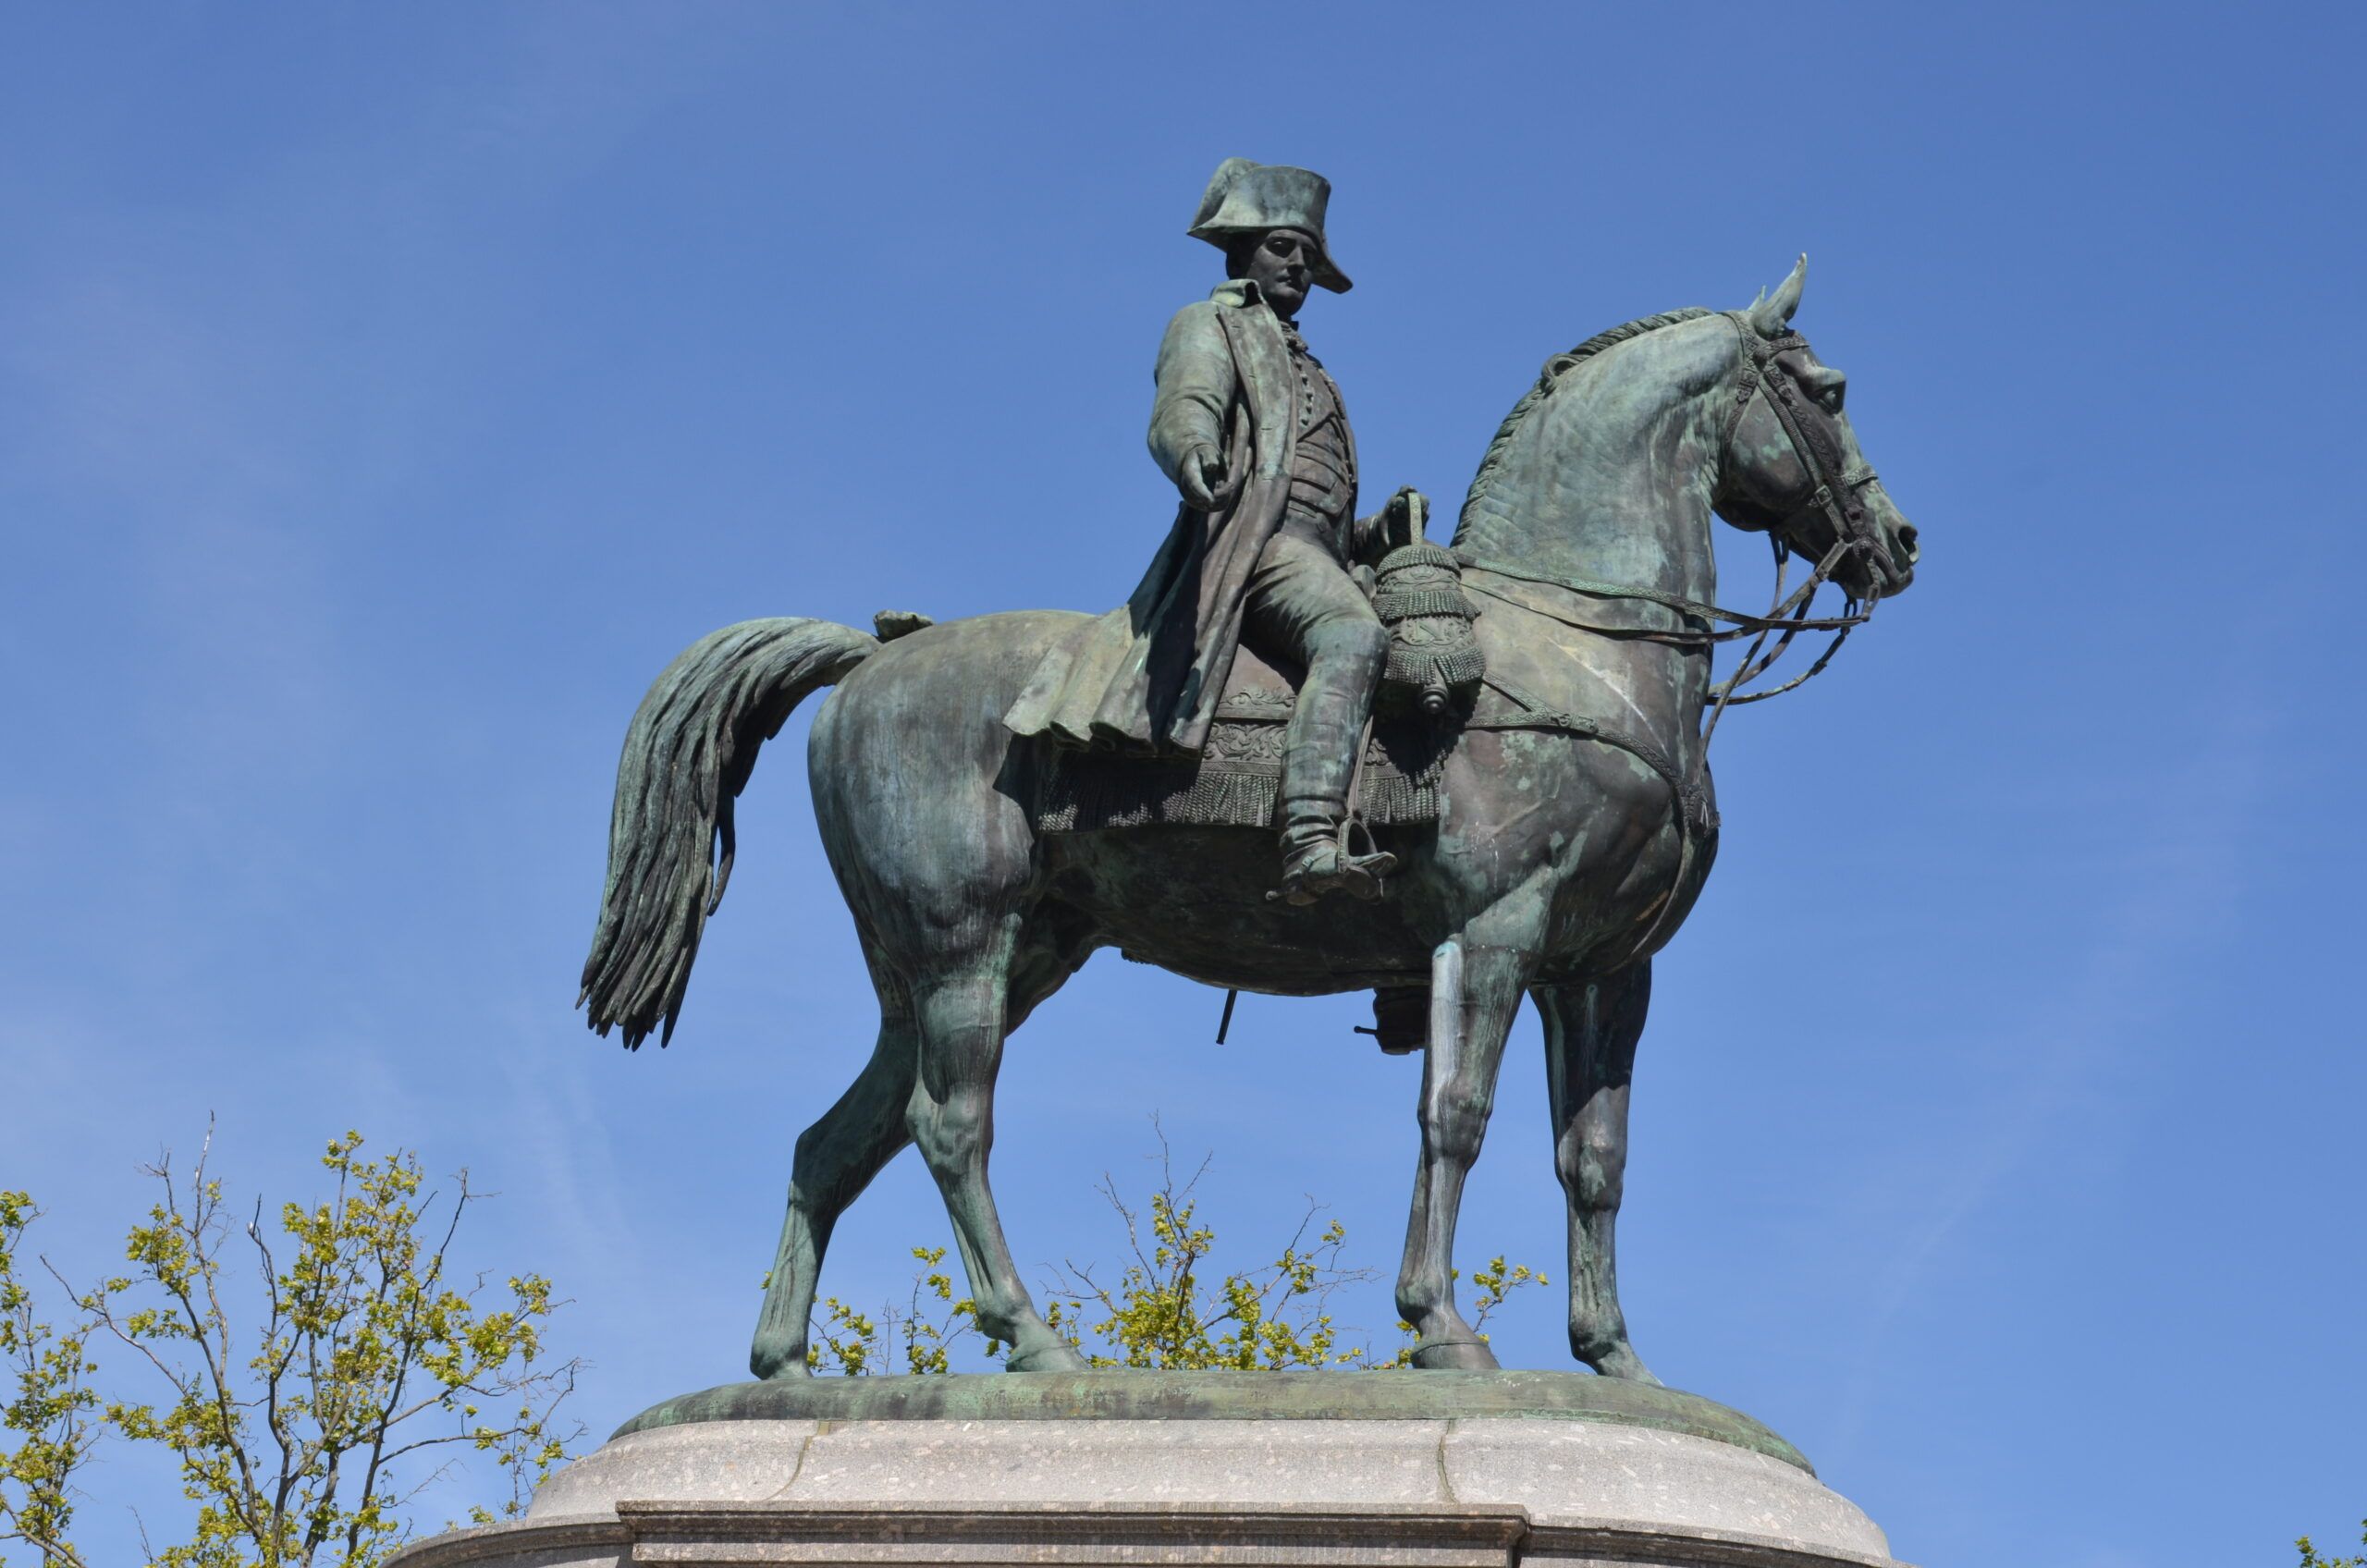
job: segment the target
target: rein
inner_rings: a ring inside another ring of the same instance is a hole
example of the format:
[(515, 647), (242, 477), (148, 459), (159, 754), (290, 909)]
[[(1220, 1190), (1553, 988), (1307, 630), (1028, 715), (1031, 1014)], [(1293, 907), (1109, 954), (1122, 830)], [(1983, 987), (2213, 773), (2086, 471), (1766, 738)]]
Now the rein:
[[(1463, 570), (1592, 598), (1633, 600), (1660, 606), (1696, 624), (1683, 629), (1610, 627), (1569, 617), (1466, 581), (1465, 588), (1567, 626), (1607, 637), (1643, 639), (1674, 646), (1706, 648), (1750, 638), (1734, 673), (1705, 693), (1710, 704), (1693, 768), (1685, 770), (1648, 742), (1580, 716), (1549, 710), (1535, 698), (1489, 675), (1481, 679), (1524, 711), (1515, 717), (1478, 727), (1557, 729), (1613, 745), (1637, 757), (1667, 784), (1680, 839), (1678, 874), (1625, 963), (1647, 955), (1672, 911), (1700, 838), (1716, 830), (1701, 782), (1710, 740), (1727, 707), (1772, 698), (1797, 689), (1824, 670), (1853, 631), (1871, 619), (1874, 605), (1849, 595), (1840, 617), (1810, 618), (1808, 613), (1818, 592), (1849, 557), (1873, 545), (1864, 532), (1860, 492), (1877, 477), (1872, 470), (1849, 471), (1839, 450), (1813, 438), (1798, 410), (1793, 380), (1773, 368), (1778, 356), (1807, 346), (1805, 337), (1789, 330), (1773, 338), (1762, 337), (1741, 312), (1728, 312), (1737, 328), (1743, 365), (1719, 447), (1722, 459), (1753, 398), (1765, 398), (1804, 471), (1817, 483), (1813, 494), (1769, 531), (1777, 570), (1772, 602), (1765, 615), (1751, 615), (1651, 588), (1548, 574), (1453, 550)], [(1798, 588), (1784, 595), (1791, 549), (1783, 537), (1786, 525), (1811, 509), (1824, 513), (1834, 541)], [(1767, 674), (1802, 631), (1829, 631), (1831, 640), (1806, 671), (1770, 690), (1743, 692), (1744, 685)]]
[[(1556, 613), (1472, 582), (1467, 589), (1598, 636), (1637, 638), (1682, 647), (1709, 647), (1747, 638), (1752, 639), (1734, 673), (1708, 692), (1713, 705), (1701, 731), (1704, 749), (1725, 708), (1783, 695), (1824, 671), (1852, 631), (1870, 620), (1874, 606), (1850, 596), (1840, 617), (1810, 618), (1808, 613), (1817, 594), (1848, 557), (1872, 545), (1862, 531), (1864, 510), (1858, 495), (1878, 476), (1870, 468), (1849, 471), (1837, 449), (1815, 439), (1800, 417), (1793, 380), (1773, 369), (1778, 356), (1807, 346), (1805, 337), (1790, 331), (1772, 338), (1761, 337), (1740, 312), (1728, 312), (1737, 330), (1743, 365), (1719, 447), (1723, 455), (1754, 398), (1765, 398), (1804, 471), (1817, 483), (1815, 491), (1769, 533), (1777, 565), (1773, 601), (1765, 615), (1751, 615), (1653, 588), (1550, 574), (1455, 550), (1456, 560), (1465, 570), (1594, 598), (1625, 599), (1658, 605), (1698, 625), (1685, 629), (1610, 627)], [(1834, 542), (1798, 589), (1784, 596), (1791, 549), (1782, 536), (1784, 525), (1811, 509), (1824, 512)], [(1755, 692), (1741, 689), (1767, 673), (1803, 631), (1830, 632), (1832, 639), (1805, 672), (1778, 686)], [(1771, 634), (1775, 645), (1761, 654)]]
[(1453, 552), (1463, 569), (1596, 597), (1633, 599), (1656, 604), (1693, 619), (1729, 622), (1731, 629), (1697, 631), (1659, 628), (1613, 627), (1568, 619), (1481, 586), (1466, 584), (1469, 590), (1532, 611), (1576, 629), (1612, 637), (1629, 637), (1686, 646), (1713, 645), (1775, 630), (1847, 631), (1870, 619), (1862, 614), (1812, 620), (1797, 619), (1792, 601), (1782, 601), (1779, 580), (1777, 605), (1765, 616), (1751, 615), (1653, 589), (1539, 573), (1476, 557), (1459, 548)]

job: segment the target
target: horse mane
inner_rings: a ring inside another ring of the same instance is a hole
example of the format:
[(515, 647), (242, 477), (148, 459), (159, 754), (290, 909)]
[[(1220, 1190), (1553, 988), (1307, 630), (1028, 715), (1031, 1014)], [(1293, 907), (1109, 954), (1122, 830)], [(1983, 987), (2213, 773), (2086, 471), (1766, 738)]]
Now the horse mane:
[[(1475, 507), (1490, 493), (1512, 443), (1529, 413), (1551, 393), (1560, 377), (1550, 368), (1540, 374), (1502, 421), (1484, 454), (1458, 518), (1458, 532), (1468, 525)], [(1572, 361), (1562, 368), (1564, 374), (1576, 363), (1596, 356), (1622, 343), (1665, 327), (1717, 313), (1703, 307), (1687, 307), (1635, 319), (1596, 334), (1557, 359)]]

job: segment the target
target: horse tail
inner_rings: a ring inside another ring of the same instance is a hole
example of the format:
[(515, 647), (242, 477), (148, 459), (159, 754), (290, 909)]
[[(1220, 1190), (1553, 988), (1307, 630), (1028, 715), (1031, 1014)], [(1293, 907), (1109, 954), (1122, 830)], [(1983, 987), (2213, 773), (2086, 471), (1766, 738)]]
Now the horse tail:
[(596, 1034), (621, 1027), (628, 1048), (636, 1048), (652, 1031), (670, 1040), (705, 921), (721, 900), (734, 862), (734, 802), (750, 778), (758, 750), (809, 692), (838, 682), (881, 645), (876, 638), (850, 627), (802, 617), (748, 620), (711, 633), (688, 647), (657, 677), (631, 721), (619, 762), (601, 911), (578, 998)]

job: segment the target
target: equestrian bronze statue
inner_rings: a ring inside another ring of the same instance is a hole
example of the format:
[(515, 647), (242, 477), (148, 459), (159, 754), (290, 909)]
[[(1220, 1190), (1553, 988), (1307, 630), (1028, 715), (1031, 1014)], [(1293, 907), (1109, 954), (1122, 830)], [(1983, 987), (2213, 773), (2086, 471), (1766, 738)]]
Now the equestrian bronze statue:
[[(876, 1049), (851, 1086), (798, 1140), (783, 1226), (750, 1358), (758, 1378), (804, 1375), (818, 1270), (839, 1216), (896, 1152), (915, 1142), (945, 1199), (984, 1333), (1009, 1346), (1012, 1370), (1084, 1369), (1082, 1354), (1040, 1317), (1016, 1270), (987, 1182), (994, 1087), (1005, 1039), (1098, 949), (1110, 947), (1213, 986), (1288, 996), (1373, 991), (1383, 1048), (1422, 1051), (1420, 1155), (1396, 1300), (1423, 1368), (1492, 1368), (1496, 1361), (1457, 1309), (1452, 1258), (1462, 1191), (1487, 1127), (1507, 1031), (1525, 995), (1544, 1019), (1557, 1171), (1568, 1199), (1570, 1347), (1601, 1374), (1652, 1381), (1628, 1339), (1613, 1273), (1631, 1065), (1650, 1002), (1650, 962), (1699, 898), (1718, 842), (1707, 734), (1796, 638), (1840, 639), (1913, 581), (1916, 534), (1873, 476), (1844, 411), (1845, 382), (1792, 327), (1806, 265), (1745, 310), (1679, 310), (1618, 325), (1548, 360), (1487, 447), (1447, 548), (1422, 540), (1417, 496), (1355, 519), (1355, 452), (1338, 394), (1293, 328), (1309, 284), (1345, 290), (1323, 238), (1325, 186), (1311, 174), (1233, 162), (1220, 168), (1192, 229), (1226, 249), (1228, 285), (1178, 317), (1160, 353), (1151, 445), (1184, 505), (1134, 598), (1105, 618), (1038, 609), (938, 624), (882, 616), (879, 633), (794, 617), (742, 622), (697, 641), (660, 675), (631, 723), (619, 768), (606, 889), (583, 990), (594, 1029), (671, 1036), (701, 934), (731, 871), (734, 807), (758, 751), (803, 697), (830, 685), (808, 741), (814, 808), (882, 1007)], [(1806, 583), (1760, 616), (1716, 606), (1713, 516), (1812, 564)], [(1730, 639), (1745, 650), (1723, 680), (1711, 655)], [(1827, 582), (1847, 601), (1834, 618), (1811, 607)]]

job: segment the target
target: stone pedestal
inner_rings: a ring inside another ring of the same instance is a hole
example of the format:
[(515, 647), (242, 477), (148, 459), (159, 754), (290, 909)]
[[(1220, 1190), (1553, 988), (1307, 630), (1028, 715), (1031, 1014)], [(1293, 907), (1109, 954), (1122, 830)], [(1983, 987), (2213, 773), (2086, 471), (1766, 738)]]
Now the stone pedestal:
[(617, 1568), (628, 1564), (1220, 1564), (1514, 1568), (1515, 1564), (1893, 1568), (1885, 1537), (1858, 1509), (1820, 1483), (1803, 1457), (1759, 1424), (1705, 1400), (1571, 1374), (1219, 1374), (828, 1379), (733, 1387), (659, 1406), (543, 1485), (523, 1521), (423, 1540), (396, 1556), (389, 1568)]

